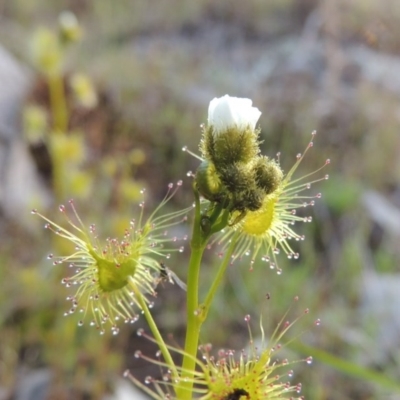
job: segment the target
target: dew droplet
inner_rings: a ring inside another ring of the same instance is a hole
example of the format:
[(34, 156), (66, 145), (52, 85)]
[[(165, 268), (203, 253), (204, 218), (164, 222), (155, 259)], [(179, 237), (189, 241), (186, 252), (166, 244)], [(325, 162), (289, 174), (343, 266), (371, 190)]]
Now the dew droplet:
[(290, 325), (290, 321), (285, 321), (283, 325), (283, 326), (285, 329), (289, 327)]
[[(302, 389), (302, 384), (300, 383), (299, 382), (296, 386), (296, 393), (300, 393)], [(302, 395), (299, 400), (304, 400), (304, 398)]]
[(140, 350), (136, 350), (134, 353), (134, 357), (136, 358), (140, 358), (142, 356), (142, 352)]
[(164, 382), (168, 382), (170, 379), (170, 375), (168, 374), (164, 374), (163, 373), (162, 378)]
[(306, 358), (306, 362), (308, 365), (312, 364), (313, 360), (313, 358), (314, 357), (310, 356)]

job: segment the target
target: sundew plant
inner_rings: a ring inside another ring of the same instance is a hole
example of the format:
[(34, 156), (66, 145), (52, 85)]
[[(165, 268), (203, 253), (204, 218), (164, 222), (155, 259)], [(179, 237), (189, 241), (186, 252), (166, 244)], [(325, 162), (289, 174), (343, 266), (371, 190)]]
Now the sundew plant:
[[(134, 355), (160, 367), (164, 375), (160, 380), (148, 376), (143, 383), (127, 370), (125, 375), (154, 399), (175, 399), (180, 400), (203, 399), (224, 400), (301, 399), (301, 384), (289, 382), (293, 372), (280, 372), (294, 362), (276, 357), (282, 345), (282, 339), (293, 324), (283, 319), (271, 336), (266, 336), (261, 324), (262, 344), (255, 346), (249, 327), (250, 347), (245, 351), (224, 350), (214, 353), (210, 345), (199, 342), (201, 330), (214, 303), (215, 296), (224, 279), (228, 264), (240, 269), (239, 260), (244, 257), (250, 261), (251, 269), (257, 260), (267, 263), (266, 274), (272, 269), (280, 275), (279, 258), (284, 256), (295, 259), (299, 257), (292, 243), (305, 239), (297, 230), (297, 222), (311, 222), (311, 218), (296, 211), (312, 205), (322, 195), (309, 193), (314, 183), (329, 178), (320, 171), (329, 161), (318, 170), (302, 176), (296, 174), (297, 168), (313, 144), (314, 134), (303, 152), (298, 155), (292, 168), (286, 173), (281, 169), (279, 155), (273, 159), (261, 154), (258, 124), (261, 113), (249, 99), (225, 96), (210, 101), (207, 121), (199, 135), (199, 155), (184, 147), (184, 151), (199, 159), (199, 165), (195, 173), (191, 173), (194, 201), (186, 209), (165, 213), (166, 204), (183, 183), (169, 184), (165, 199), (152, 211), (148, 211), (144, 200), (140, 205), (140, 212), (132, 217), (131, 222), (122, 238), (108, 238), (103, 240), (95, 225), (86, 226), (77, 213), (74, 203), (59, 208), (66, 221), (65, 225), (56, 223), (34, 209), (33, 213), (45, 220), (45, 227), (74, 245), (74, 251), (65, 255), (51, 255), (54, 265), (65, 265), (70, 273), (61, 281), (70, 292), (67, 298), (71, 304), (66, 314), (80, 313), (79, 325), (92, 325), (102, 334), (108, 329), (117, 335), (121, 323), (133, 324), (141, 314), (146, 319), (151, 335), (142, 330), (137, 333), (157, 344), (159, 350), (158, 357), (153, 359), (139, 351)], [(176, 282), (186, 294), (186, 335), (181, 347), (171, 346), (161, 334), (152, 315), (152, 308), (160, 281)], [(187, 269), (187, 282), (183, 282), (167, 264), (171, 253), (182, 251), (180, 242), (172, 233), (172, 227), (188, 221), (192, 227), (190, 242), (190, 257)], [(200, 274), (204, 252), (210, 245), (219, 246), (218, 266), (208, 271), (213, 277), (211, 285), (204, 294), (200, 289)], [(176, 364), (173, 354), (179, 354), (183, 362)], [(249, 325), (250, 317), (246, 316), (245, 320)], [(311, 358), (302, 360), (310, 364)]]

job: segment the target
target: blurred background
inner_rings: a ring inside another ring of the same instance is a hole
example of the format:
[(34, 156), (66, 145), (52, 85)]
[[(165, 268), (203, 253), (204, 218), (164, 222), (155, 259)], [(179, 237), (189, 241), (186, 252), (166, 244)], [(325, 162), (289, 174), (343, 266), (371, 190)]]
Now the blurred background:
[[(29, 213), (33, 207), (60, 223), (58, 206), (73, 197), (80, 216), (88, 225), (96, 222), (102, 237), (119, 236), (137, 211), (141, 188), (146, 187), (149, 210), (163, 198), (168, 183), (184, 179), (184, 187), (168, 206), (172, 211), (192, 203), (188, 171), (196, 169), (198, 161), (180, 150), (184, 145), (197, 152), (201, 123), (206, 121), (209, 100), (227, 94), (250, 98), (261, 111), (262, 151), (270, 157), (281, 151), (281, 165), (286, 172), (293, 164), (297, 153), (304, 151), (314, 129), (318, 132), (315, 143), (300, 168), (299, 175), (314, 171), (330, 157), (329, 179), (311, 189), (324, 194), (311, 211), (314, 223), (296, 227), (307, 236), (298, 249), (302, 254), (297, 261), (280, 257), (281, 277), (260, 262), (250, 273), (247, 259), (231, 267), (201, 337), (204, 343), (212, 341), (215, 348), (245, 348), (249, 340), (243, 317), (250, 312), (255, 322), (253, 334), (257, 335), (260, 312), (268, 336), (298, 294), (300, 310), (309, 307), (313, 318), (323, 321), (317, 329), (300, 321), (293, 330), (300, 340), (286, 348), (291, 360), (313, 354), (314, 365), (296, 364), (294, 382), (302, 381), (304, 394), (309, 400), (400, 399), (400, 176), (400, 2), (396, 0), (274, 0), (190, 1), (0, 0), (0, 399), (26, 400), (59, 399), (142, 399), (141, 395), (121, 376), (128, 367), (137, 378), (159, 373), (132, 356), (138, 347), (153, 356), (156, 349), (136, 336), (136, 329), (146, 324), (140, 319), (135, 326), (123, 326), (118, 336), (102, 336), (88, 326), (78, 328), (75, 316), (64, 317), (68, 292), (59, 284), (66, 271), (47, 260), (48, 253), (63, 254), (69, 249), (43, 229), (43, 222)], [(175, 342), (182, 344), (184, 313), (182, 290), (167, 284), (160, 291), (153, 310), (164, 334), (172, 334)], [(207, 255), (202, 281), (206, 288), (211, 278), (207, 273), (218, 261), (214, 247)], [(170, 268), (185, 279), (187, 252), (171, 261)], [(263, 300), (266, 292), (272, 294), (267, 306)]]

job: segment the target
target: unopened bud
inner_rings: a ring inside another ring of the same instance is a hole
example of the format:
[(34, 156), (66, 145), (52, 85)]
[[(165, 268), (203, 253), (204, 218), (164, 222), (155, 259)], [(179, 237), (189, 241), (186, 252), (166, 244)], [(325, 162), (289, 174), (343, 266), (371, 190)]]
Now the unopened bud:
[(211, 201), (218, 201), (224, 197), (222, 192), (223, 190), (223, 185), (213, 163), (206, 160), (201, 163), (196, 172), (195, 177), (195, 182), (197, 189), (202, 196)]
[(281, 169), (277, 163), (273, 160), (271, 160), (266, 157), (260, 157), (257, 162), (254, 168), (255, 177), (257, 186), (264, 191), (267, 195), (272, 193), (278, 188), (282, 181), (283, 177), (283, 173)]

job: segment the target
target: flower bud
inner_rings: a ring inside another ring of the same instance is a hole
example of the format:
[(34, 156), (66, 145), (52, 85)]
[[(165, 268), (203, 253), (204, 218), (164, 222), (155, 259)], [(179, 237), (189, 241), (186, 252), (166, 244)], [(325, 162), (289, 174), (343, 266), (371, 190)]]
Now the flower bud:
[(259, 152), (258, 132), (255, 128), (256, 123), (261, 113), (257, 108), (251, 106), (252, 102), (250, 99), (243, 99), (226, 96), (219, 99), (215, 98), (210, 103), (208, 115), (208, 124), (203, 133), (203, 137), (201, 145), (201, 150), (204, 158), (210, 160), (215, 164), (217, 169), (238, 162), (249, 163)]
[(28, 105), (23, 111), (23, 116), (24, 134), (29, 144), (33, 145), (37, 145), (45, 141), (45, 135), (47, 127), (47, 117), (46, 110), (40, 106), (32, 105)]
[(251, 187), (254, 186), (254, 179), (253, 172), (249, 169), (247, 164), (240, 162), (234, 163), (225, 168), (221, 168), (220, 173), (221, 179), (224, 184), (230, 192), (235, 193), (246, 191)]
[(196, 172), (195, 177), (195, 182), (197, 189), (202, 196), (211, 201), (217, 201), (221, 200), (224, 196), (222, 192), (224, 188), (215, 168), (215, 165), (211, 162), (206, 160), (201, 163)]
[(264, 191), (267, 195), (272, 193), (278, 188), (282, 181), (283, 177), (283, 173), (281, 169), (277, 163), (273, 160), (269, 159), (266, 157), (260, 157), (257, 162), (254, 168), (255, 177), (257, 186)]
[(62, 53), (59, 42), (55, 34), (46, 28), (40, 28), (34, 33), (31, 44), (31, 52), (33, 61), (36, 67), (43, 73), (47, 75), (54, 75), (60, 73), (63, 59)]
[(231, 128), (236, 128), (239, 130), (245, 130), (248, 128), (253, 131), (255, 130), (255, 126), (261, 114), (261, 113), (256, 107), (252, 107), (252, 100), (245, 98), (230, 97), (226, 95), (220, 98), (214, 98), (210, 103), (208, 111), (208, 125), (213, 127), (216, 136)]
[(76, 73), (71, 76), (70, 80), (70, 84), (74, 94), (74, 96), (79, 104), (85, 108), (92, 109), (97, 106), (98, 102), (97, 94), (93, 85), (89, 78), (85, 75), (81, 73)]
[(261, 208), (263, 204), (263, 202), (265, 195), (263, 191), (255, 188), (252, 188), (242, 193), (236, 198), (235, 205), (235, 210), (244, 210), (255, 211)]
[(75, 14), (69, 11), (63, 11), (59, 16), (59, 29), (61, 41), (66, 44), (76, 42), (80, 40), (82, 35), (82, 31)]

